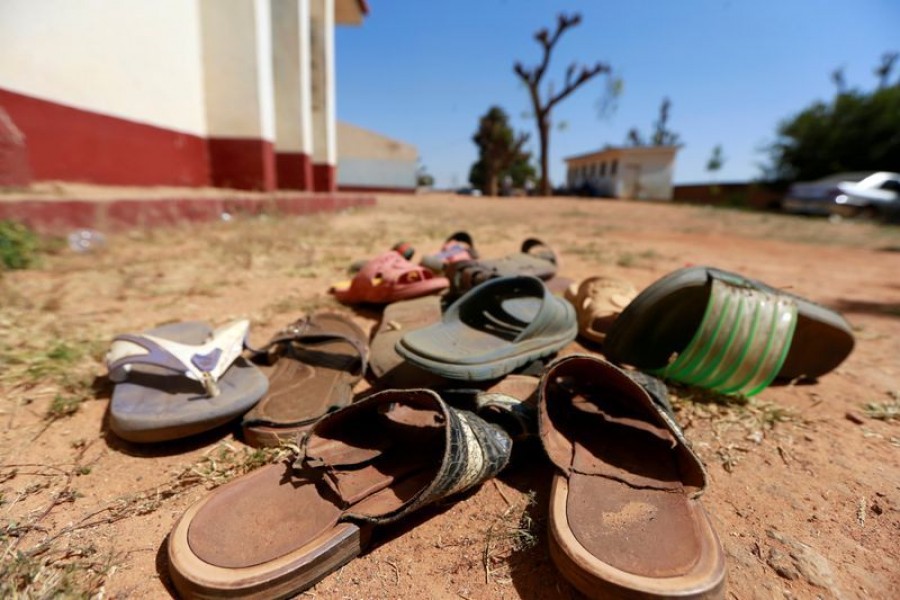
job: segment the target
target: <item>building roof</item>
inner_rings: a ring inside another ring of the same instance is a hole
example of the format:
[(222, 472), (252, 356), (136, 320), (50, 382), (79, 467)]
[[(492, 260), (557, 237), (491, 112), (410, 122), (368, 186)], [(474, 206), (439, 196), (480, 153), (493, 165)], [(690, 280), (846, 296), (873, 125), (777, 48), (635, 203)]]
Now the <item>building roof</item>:
[(577, 160), (592, 158), (613, 158), (621, 156), (640, 154), (659, 154), (663, 153), (668, 154), (675, 154), (681, 146), (608, 146), (592, 152), (566, 157), (563, 159), (567, 162)]
[(364, 17), (369, 14), (370, 10), (367, 0), (336, 0), (334, 7), (335, 17), (336, 24), (351, 25), (360, 25)]
[(409, 161), (418, 161), (418, 151), (416, 147), (410, 144), (384, 136), (376, 132), (359, 127), (342, 121), (337, 121), (337, 145), (339, 158), (358, 158)]

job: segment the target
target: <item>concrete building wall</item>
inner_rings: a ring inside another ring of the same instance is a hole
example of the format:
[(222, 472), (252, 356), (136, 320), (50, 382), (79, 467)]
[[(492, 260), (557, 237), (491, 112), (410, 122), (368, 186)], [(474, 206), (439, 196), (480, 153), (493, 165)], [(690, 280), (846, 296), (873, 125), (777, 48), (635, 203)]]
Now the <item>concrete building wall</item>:
[(274, 140), (275, 134), (270, 16), (269, 0), (200, 0), (202, 27), (204, 74), (208, 130), (209, 136)]
[(269, 0), (200, 0), (206, 113), (208, 127), (211, 180), (216, 186), (269, 190), (276, 188), (276, 172), (274, 151), (275, 115), (271, 17)]
[(24, 136), (31, 176), (39, 180), (64, 180), (139, 185), (209, 185), (209, 169), (199, 7), (195, 0), (161, 0), (150, 2), (135, 0), (0, 0), (0, 105)]
[(672, 157), (661, 155), (649, 155), (645, 156), (622, 158), (621, 171), (619, 178), (619, 190), (622, 197), (638, 199), (662, 199), (671, 200), (672, 193), (673, 161)]
[(418, 151), (414, 146), (389, 138), (368, 130), (343, 122), (337, 122), (338, 168), (338, 187), (344, 189), (380, 189), (396, 191), (414, 191), (417, 183), (417, 173)]
[(0, 4), (0, 88), (39, 99), (62, 103), (68, 106), (196, 135), (206, 134), (199, 12), (196, 1), (156, 0), (150, 2), (135, 0), (4, 0)]
[(615, 148), (566, 159), (567, 165), (567, 184), (569, 188), (576, 191), (587, 190), (594, 194), (603, 196), (639, 199), (656, 199), (671, 200), (673, 192), (672, 182), (674, 174), (674, 164), (677, 147), (639, 147), (637, 148)]
[(334, 0), (310, 0), (311, 29), (310, 33), (311, 61), (311, 101), (313, 148), (313, 167), (314, 189), (324, 191), (336, 189), (337, 148), (334, 61)]
[(22, 136), (27, 168), (19, 169), (38, 180), (54, 179), (128, 185), (211, 185), (249, 189), (275, 189), (280, 169), (285, 188), (324, 191), (336, 190), (337, 141), (335, 121), (334, 24), (359, 24), (368, 10), (365, 0), (0, 0), (0, 112)]
[(338, 167), (338, 189), (368, 189), (375, 190), (380, 189), (396, 191), (414, 191), (416, 187), (416, 163), (385, 159), (365, 159), (340, 157)]
[(311, 98), (310, 0), (272, 0), (272, 26), (274, 85), (276, 120), (276, 164), (279, 187), (291, 189), (311, 189), (313, 184), (311, 153), (313, 148)]

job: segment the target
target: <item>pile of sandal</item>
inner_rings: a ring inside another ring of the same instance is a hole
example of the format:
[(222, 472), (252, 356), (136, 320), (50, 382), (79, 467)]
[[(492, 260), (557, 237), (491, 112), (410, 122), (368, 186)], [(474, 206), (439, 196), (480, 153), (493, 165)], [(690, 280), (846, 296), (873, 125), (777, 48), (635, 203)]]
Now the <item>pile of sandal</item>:
[[(707, 267), (689, 267), (669, 274), (639, 293), (628, 282), (600, 275), (575, 284), (559, 277), (556, 253), (538, 239), (526, 239), (518, 252), (494, 261), (480, 258), (468, 233), (451, 235), (440, 250), (414, 265), (410, 249), (403, 244), (354, 268), (353, 278), (333, 285), (331, 292), (341, 303), (386, 305), (371, 340), (348, 314), (321, 310), (288, 325), (261, 348), (249, 348), (247, 320), (215, 329), (198, 322), (165, 325), (142, 334), (117, 336), (108, 353), (109, 378), (116, 383), (109, 411), (111, 431), (129, 442), (154, 443), (195, 435), (239, 418), (245, 442), (254, 446), (292, 445), (292, 460), (263, 467), (211, 492), (183, 514), (168, 537), (168, 568), (177, 591), (185, 598), (282, 598), (296, 595), (366, 550), (375, 528), (478, 485), (505, 469), (515, 443), (537, 437), (554, 469), (548, 521), (550, 555), (562, 575), (588, 597), (715, 598), (724, 596), (725, 562), (722, 546), (700, 499), (707, 485), (706, 471), (677, 423), (662, 378), (726, 394), (754, 395), (778, 379), (816, 378), (840, 365), (855, 344), (848, 323), (834, 311), (740, 275)], [(597, 352), (572, 353), (551, 359), (578, 337)], [(368, 375), (372, 387), (354, 395), (358, 383)]]

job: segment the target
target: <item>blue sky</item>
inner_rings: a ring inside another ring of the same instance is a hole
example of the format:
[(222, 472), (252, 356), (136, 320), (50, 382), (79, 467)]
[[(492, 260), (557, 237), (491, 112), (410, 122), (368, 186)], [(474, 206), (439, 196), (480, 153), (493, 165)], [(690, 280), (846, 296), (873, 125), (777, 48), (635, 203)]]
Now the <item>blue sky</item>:
[[(337, 34), (338, 118), (416, 145), (423, 163), (441, 186), (464, 186), (477, 151), (471, 140), (479, 116), (495, 103), (505, 108), (515, 128), (531, 133), (532, 149), (536, 151), (537, 137), (527, 92), (511, 69), (516, 60), (535, 65), (542, 54), (533, 33), (554, 23), (558, 12), (581, 12), (583, 24), (567, 32), (556, 49), (546, 81), (560, 81), (568, 63), (606, 61), (625, 82), (615, 113), (602, 119), (596, 106), (604, 91), (603, 79), (591, 81), (556, 108), (553, 117), (557, 126), (551, 135), (551, 178), (558, 184), (564, 179), (563, 157), (621, 143), (632, 126), (649, 133), (664, 95), (673, 101), (669, 125), (685, 143), (677, 158), (676, 182), (708, 181), (705, 165), (715, 144), (722, 144), (727, 161), (717, 176), (720, 181), (757, 178), (766, 156), (759, 149), (772, 140), (778, 122), (816, 100), (832, 98), (835, 89), (829, 73), (842, 66), (849, 86), (870, 89), (876, 81), (872, 72), (885, 51), (900, 51), (900, 3), (896, 0), (598, 0), (580, 2), (560, 0), (369, 0), (371, 12), (361, 27), (340, 27)], [(900, 79), (900, 64), (893, 76)]]

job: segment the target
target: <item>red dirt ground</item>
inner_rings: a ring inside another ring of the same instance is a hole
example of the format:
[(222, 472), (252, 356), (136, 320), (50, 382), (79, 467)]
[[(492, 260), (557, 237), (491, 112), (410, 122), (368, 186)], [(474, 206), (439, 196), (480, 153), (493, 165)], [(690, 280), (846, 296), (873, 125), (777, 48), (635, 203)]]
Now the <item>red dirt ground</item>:
[[(672, 390), (679, 417), (711, 476), (704, 503), (721, 537), (728, 558), (728, 598), (891, 598), (900, 582), (900, 421), (882, 418), (900, 405), (900, 228), (673, 205), (567, 199), (474, 199), (436, 195), (381, 197), (377, 207), (332, 216), (269, 218), (109, 236), (104, 252), (78, 255), (64, 250), (48, 256), (38, 269), (5, 273), (0, 280), (0, 464), (0, 507), (5, 523), (3, 562), (21, 560), (17, 578), (29, 571), (32, 591), (69, 581), (107, 597), (164, 597), (170, 593), (165, 561), (165, 537), (182, 511), (244, 463), (243, 444), (230, 427), (181, 443), (142, 448), (116, 440), (104, 427), (109, 392), (101, 359), (110, 338), (118, 332), (139, 331), (172, 320), (203, 319), (217, 324), (239, 316), (253, 319), (255, 343), (312, 308), (332, 304), (325, 291), (350, 263), (404, 239), (423, 251), (432, 251), (453, 230), (468, 229), (485, 257), (513, 252), (524, 238), (538, 235), (562, 255), (561, 274), (576, 279), (600, 273), (628, 278), (639, 288), (685, 264), (709, 264), (746, 274), (842, 311), (854, 328), (858, 345), (846, 363), (814, 384), (771, 387), (747, 404), (717, 401), (681, 388)], [(523, 444), (505, 473), (462, 498), (425, 510), (416, 520), (382, 530), (377, 547), (304, 593), (303, 598), (574, 598), (578, 594), (559, 576), (547, 554), (546, 509), (551, 471), (538, 446)], [(55, 397), (86, 397), (75, 414), (46, 419)], [(359, 324), (374, 326), (372, 313), (357, 313)]]

